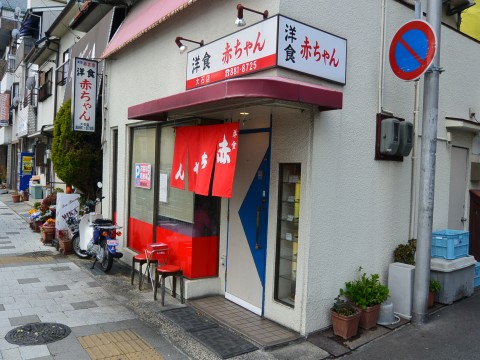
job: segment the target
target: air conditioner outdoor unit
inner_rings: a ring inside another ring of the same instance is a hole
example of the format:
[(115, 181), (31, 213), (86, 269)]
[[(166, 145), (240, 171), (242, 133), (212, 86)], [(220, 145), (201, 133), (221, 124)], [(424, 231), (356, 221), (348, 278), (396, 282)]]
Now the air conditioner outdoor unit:
[(15, 96), (12, 101), (12, 106), (16, 107), (18, 106), (20, 102), (20, 98), (17, 96)]

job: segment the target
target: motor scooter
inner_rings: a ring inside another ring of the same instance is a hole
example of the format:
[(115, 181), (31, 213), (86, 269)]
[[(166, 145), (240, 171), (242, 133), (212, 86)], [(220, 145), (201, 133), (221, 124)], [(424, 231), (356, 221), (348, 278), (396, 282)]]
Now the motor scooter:
[[(103, 271), (107, 272), (112, 268), (114, 258), (119, 258), (123, 257), (123, 253), (115, 251), (119, 243), (116, 237), (122, 234), (117, 230), (122, 228), (114, 224), (111, 219), (103, 219), (103, 215), (95, 212), (95, 206), (102, 200), (97, 197), (96, 201), (91, 200), (87, 200), (85, 205), (87, 209), (86, 213), (81, 218), (74, 217), (67, 220), (67, 224), (72, 237), (72, 243), (74, 252), (78, 257), (86, 259), (94, 256), (95, 260), (91, 268), (93, 269), (97, 261), (100, 262)], [(102, 185), (100, 182), (96, 185), (101, 189)]]

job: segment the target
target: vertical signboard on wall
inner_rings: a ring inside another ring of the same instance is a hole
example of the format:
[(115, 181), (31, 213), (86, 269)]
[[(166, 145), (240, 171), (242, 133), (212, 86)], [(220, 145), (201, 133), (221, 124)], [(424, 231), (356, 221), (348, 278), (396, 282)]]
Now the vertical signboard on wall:
[(95, 121), (96, 103), (98, 67), (98, 61), (80, 58), (75, 58), (74, 79), (73, 89), (74, 94), (73, 99), (73, 108), (72, 131), (95, 132)]
[(8, 126), (9, 124), (9, 116), (10, 98), (10, 94), (4, 93), (0, 95), (0, 126)]

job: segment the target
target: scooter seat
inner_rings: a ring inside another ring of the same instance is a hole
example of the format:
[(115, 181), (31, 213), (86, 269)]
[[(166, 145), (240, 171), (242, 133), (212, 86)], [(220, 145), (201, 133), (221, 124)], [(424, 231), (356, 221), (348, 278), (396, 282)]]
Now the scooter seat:
[(119, 252), (117, 252), (111, 255), (115, 258), (119, 258), (118, 259), (123, 257), (123, 253)]
[(94, 224), (99, 225), (113, 225), (113, 221), (109, 219), (95, 219), (93, 222)]

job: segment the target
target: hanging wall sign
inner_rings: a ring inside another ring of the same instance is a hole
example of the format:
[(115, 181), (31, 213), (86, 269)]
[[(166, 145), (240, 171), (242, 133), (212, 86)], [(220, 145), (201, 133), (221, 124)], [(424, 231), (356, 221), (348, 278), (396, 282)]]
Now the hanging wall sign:
[(186, 90), (233, 78), (275, 67), (282, 67), (325, 79), (342, 84), (346, 83), (347, 40), (342, 38), (283, 16), (277, 15), (213, 42), (188, 52), (187, 61)]
[(73, 113), (72, 126), (72, 131), (95, 132), (95, 121), (96, 103), (98, 67), (98, 61), (80, 58), (75, 58), (74, 81)]
[(9, 124), (9, 116), (10, 98), (10, 94), (4, 93), (0, 95), (0, 126), (8, 126)]

